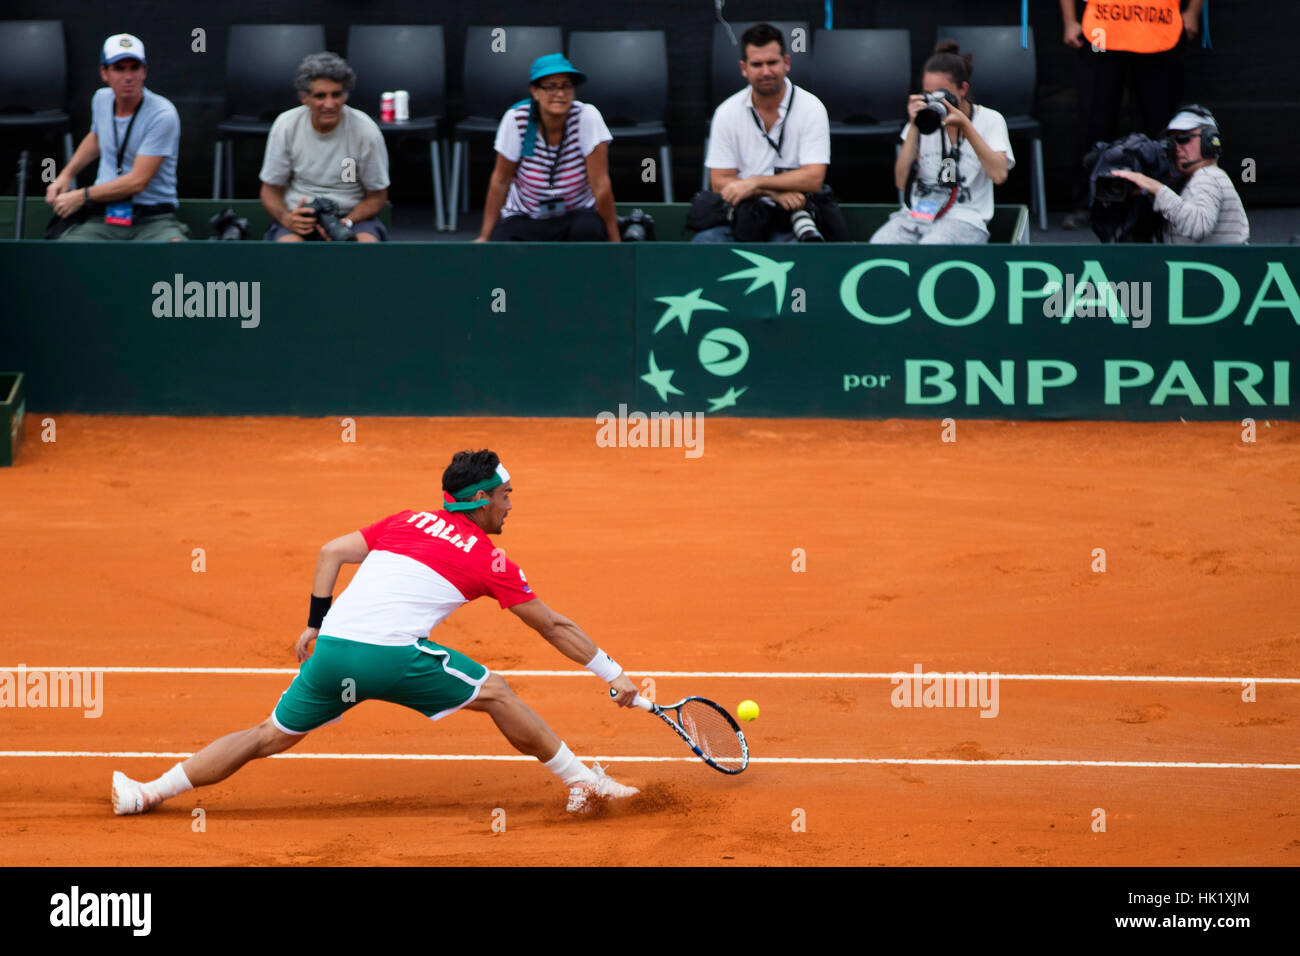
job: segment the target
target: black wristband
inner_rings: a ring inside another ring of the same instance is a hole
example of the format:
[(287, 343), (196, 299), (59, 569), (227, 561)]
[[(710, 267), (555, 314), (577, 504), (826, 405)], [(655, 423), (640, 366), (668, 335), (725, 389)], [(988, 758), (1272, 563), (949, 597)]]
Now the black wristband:
[(319, 629), (325, 615), (331, 606), (333, 596), (319, 597), (313, 593), (310, 599), (310, 605), (308, 627)]

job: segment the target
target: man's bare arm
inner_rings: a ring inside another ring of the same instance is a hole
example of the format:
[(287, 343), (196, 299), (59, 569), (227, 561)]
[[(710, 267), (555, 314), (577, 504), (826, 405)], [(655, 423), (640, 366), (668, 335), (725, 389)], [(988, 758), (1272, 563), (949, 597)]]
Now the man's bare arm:
[[(323, 598), (331, 596), (343, 563), (360, 563), (370, 551), (364, 537), (358, 530), (327, 542), (320, 550), (313, 580), (312, 595)], [(319, 628), (309, 626), (303, 632), (296, 643), (295, 650), (298, 662), (305, 661), (310, 654), (310, 648), (319, 633)]]
[(808, 164), (793, 170), (769, 176), (755, 176), (742, 179), (738, 175), (738, 169), (710, 169), (710, 184), (712, 191), (722, 194), (727, 201), (734, 204), (756, 195), (762, 191), (814, 193), (821, 191), (827, 168), (826, 164)]
[(92, 162), (98, 158), (100, 153), (97, 136), (94, 132), (89, 132), (78, 145), (73, 156), (64, 169), (47, 188), (46, 195), (47, 203), (53, 204), (54, 198), (60, 194), (69, 191), (75, 183), (77, 174)]
[(366, 190), (363, 198), (352, 210), (345, 214), (344, 218), (349, 218), (355, 223), (370, 219), (379, 215), (388, 200), (388, 190), (386, 188), (379, 190)]
[[(585, 667), (596, 655), (598, 648), (592, 640), (576, 623), (551, 609), (538, 598), (510, 607), (512, 612), (568, 658)], [(617, 678), (608, 684), (618, 693), (614, 699), (619, 706), (631, 706), (636, 696), (636, 687), (625, 673), (620, 672)]]
[(331, 596), (339, 573), (343, 564), (360, 563), (370, 551), (360, 530), (337, 538), (322, 546), (319, 553), (313, 584), (312, 594), (322, 597)]
[(513, 606), (509, 609), (524, 622), (535, 630), (547, 641), (566, 657), (584, 667), (597, 653), (597, 646), (591, 639), (576, 623), (548, 607), (539, 599), (535, 599)]

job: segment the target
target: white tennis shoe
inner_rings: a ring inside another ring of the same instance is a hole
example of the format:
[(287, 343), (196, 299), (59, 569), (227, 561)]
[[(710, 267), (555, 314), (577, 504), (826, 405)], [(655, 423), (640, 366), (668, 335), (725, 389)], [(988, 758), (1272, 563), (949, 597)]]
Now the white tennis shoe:
[(142, 784), (127, 777), (123, 772), (114, 771), (112, 781), (112, 802), (115, 815), (131, 815), (145, 813), (163, 801), (149, 797), (144, 790)]
[(612, 799), (629, 797), (639, 792), (637, 788), (621, 784), (607, 776), (603, 768), (597, 763), (591, 767), (597, 779), (593, 782), (577, 784), (570, 789), (567, 810), (572, 813), (589, 813), (598, 801)]

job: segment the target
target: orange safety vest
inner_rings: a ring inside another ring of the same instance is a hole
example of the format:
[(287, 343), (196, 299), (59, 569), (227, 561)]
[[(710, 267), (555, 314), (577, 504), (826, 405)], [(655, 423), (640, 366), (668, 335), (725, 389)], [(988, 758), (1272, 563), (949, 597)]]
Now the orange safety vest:
[(1169, 50), (1176, 46), (1183, 31), (1179, 0), (1089, 0), (1081, 23), (1084, 41), (1100, 51), (1123, 51), (1141, 53), (1155, 53)]

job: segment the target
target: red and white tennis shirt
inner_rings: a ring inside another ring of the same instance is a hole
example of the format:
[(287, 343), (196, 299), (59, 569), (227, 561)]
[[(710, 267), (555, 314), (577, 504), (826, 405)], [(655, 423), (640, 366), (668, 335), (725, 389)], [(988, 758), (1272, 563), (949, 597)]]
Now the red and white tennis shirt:
[(320, 634), (377, 645), (403, 646), (416, 643), (461, 605), (487, 594), (497, 599), (503, 610), (535, 598), (521, 569), (493, 545), (484, 531), (462, 513), (405, 510), (359, 530), (370, 549), (351, 582), (323, 618)]

